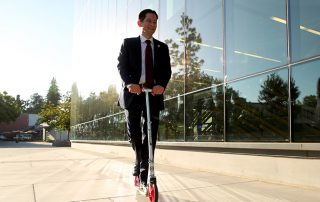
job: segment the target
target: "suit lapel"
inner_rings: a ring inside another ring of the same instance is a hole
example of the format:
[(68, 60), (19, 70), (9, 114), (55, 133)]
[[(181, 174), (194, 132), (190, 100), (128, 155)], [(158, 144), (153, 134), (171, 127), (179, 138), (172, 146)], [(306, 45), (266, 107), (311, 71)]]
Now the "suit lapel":
[(141, 49), (141, 40), (139, 35), (136, 39), (136, 51), (137, 49), (136, 53), (138, 58), (139, 65), (138, 63), (140, 70), (142, 66), (142, 62)]
[(154, 45), (154, 50), (153, 48), (154, 52), (154, 68), (157, 68), (157, 65), (155, 64), (158, 64), (158, 53), (160, 45), (159, 44), (157, 40), (155, 39), (153, 39)]

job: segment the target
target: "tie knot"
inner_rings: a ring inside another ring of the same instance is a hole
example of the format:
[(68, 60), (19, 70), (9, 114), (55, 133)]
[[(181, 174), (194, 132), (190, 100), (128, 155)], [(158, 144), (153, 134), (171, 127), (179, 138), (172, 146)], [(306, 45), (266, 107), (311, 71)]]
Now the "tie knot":
[(151, 43), (151, 41), (149, 40), (144, 41), (148, 44), (146, 45), (150, 45)]

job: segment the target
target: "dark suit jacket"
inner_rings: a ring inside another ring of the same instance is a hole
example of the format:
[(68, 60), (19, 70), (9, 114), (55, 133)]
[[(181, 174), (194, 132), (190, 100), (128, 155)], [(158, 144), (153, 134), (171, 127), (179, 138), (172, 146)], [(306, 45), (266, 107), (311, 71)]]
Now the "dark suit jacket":
[[(140, 36), (133, 38), (128, 38), (124, 39), (120, 52), (118, 59), (118, 70), (120, 74), (122, 81), (122, 88), (120, 92), (119, 102), (118, 103), (120, 107), (124, 109), (128, 109), (132, 106), (134, 102), (140, 100), (134, 97), (137, 97), (137, 95), (130, 93), (126, 87), (129, 84), (138, 84), (141, 76), (142, 64), (141, 49), (141, 45)], [(165, 88), (166, 88), (171, 76), (171, 68), (169, 52), (168, 46), (166, 44), (155, 39), (153, 39), (154, 45), (154, 73), (155, 85), (160, 85)], [(163, 95), (157, 95), (154, 97), (155, 103), (152, 103), (158, 105), (161, 111), (164, 108)]]

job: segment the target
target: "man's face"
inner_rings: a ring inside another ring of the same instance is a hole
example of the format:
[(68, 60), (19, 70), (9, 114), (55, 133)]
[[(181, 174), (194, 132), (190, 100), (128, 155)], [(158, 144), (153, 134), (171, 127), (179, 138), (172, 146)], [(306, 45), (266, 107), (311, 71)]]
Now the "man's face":
[(148, 36), (152, 36), (156, 30), (157, 26), (157, 18), (155, 14), (151, 13), (147, 13), (145, 19), (139, 24), (142, 29), (143, 34), (146, 34)]

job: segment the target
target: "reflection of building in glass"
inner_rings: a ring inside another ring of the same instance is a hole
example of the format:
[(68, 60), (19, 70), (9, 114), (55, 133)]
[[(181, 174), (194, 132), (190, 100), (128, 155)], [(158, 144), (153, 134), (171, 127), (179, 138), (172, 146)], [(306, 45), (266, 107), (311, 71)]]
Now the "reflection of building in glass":
[[(104, 62), (95, 62), (91, 68), (85, 61), (91, 61), (84, 58), (74, 62), (80, 66), (87, 65), (86, 69), (93, 69), (96, 75), (82, 74), (89, 82), (87, 87), (96, 83), (106, 83), (105, 77), (106, 71), (115, 79), (118, 74), (114, 59), (119, 52), (121, 38), (128, 36), (136, 36), (138, 32), (134, 29), (138, 12), (146, 7), (159, 11), (158, 29), (156, 37), (169, 44), (173, 75), (166, 91), (165, 111), (161, 113), (161, 123), (159, 129), (159, 141), (190, 142), (320, 142), (320, 89), (319, 85), (320, 65), (320, 27), (318, 23), (320, 4), (317, 0), (305, 1), (269, 1), (202, 0), (200, 5), (197, 1), (153, 1), (149, 3), (142, 1), (110, 1), (106, 4), (98, 0), (93, 3), (79, 3), (78, 34), (84, 37), (93, 32), (97, 38), (93, 41), (101, 48), (89, 49), (79, 45), (76, 53), (87, 53)], [(85, 96), (81, 93), (84, 89), (79, 85), (79, 89), (73, 91), (73, 138), (93, 140), (126, 140), (124, 115), (115, 104), (117, 100), (117, 87), (92, 86), (92, 93)], [(107, 39), (114, 41), (108, 46)], [(317, 83), (317, 90), (315, 94), (315, 83)], [(109, 53), (113, 53), (111, 59)]]

